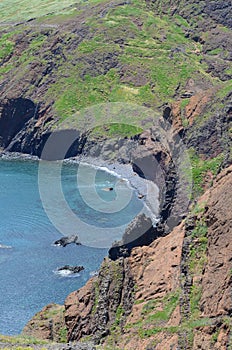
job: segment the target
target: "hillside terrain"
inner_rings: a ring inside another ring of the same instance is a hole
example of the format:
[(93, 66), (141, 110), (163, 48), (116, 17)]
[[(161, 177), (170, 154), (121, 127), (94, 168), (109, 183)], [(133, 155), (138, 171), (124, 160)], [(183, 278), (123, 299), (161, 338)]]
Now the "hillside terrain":
[[(232, 259), (231, 254), (232, 219), (231, 215), (232, 159), (232, 3), (220, 1), (129, 0), (47, 1), (43, 3), (25, 0), (21, 2), (14, 0), (8, 2), (4, 0), (1, 4), (0, 35), (0, 151), (25, 153), (41, 157), (46, 141), (55, 130), (70, 132), (77, 131), (78, 137), (66, 153), (66, 157), (80, 155), (96, 157), (112, 162), (130, 163), (137, 174), (157, 183), (161, 190), (165, 188), (160, 209), (160, 224), (155, 228), (149, 229), (142, 238), (129, 245), (124, 242), (113, 247), (104, 261), (97, 276), (92, 278), (84, 287), (68, 296), (63, 306), (48, 305), (26, 325), (23, 334), (58, 343), (34, 344), (24, 340), (0, 338), (0, 348), (30, 348), (91, 349), (198, 350), (232, 350), (231, 315), (232, 309), (231, 286)], [(193, 184), (188, 206), (184, 201), (178, 170), (173, 156), (182, 154), (182, 141), (189, 155), (190, 165), (184, 175), (191, 173)], [(137, 217), (128, 229), (129, 233), (147, 221), (145, 217)], [(165, 148), (162, 142), (161, 127), (167, 132), (169, 147)], [(162, 173), (156, 173), (155, 166), (158, 162)], [(70, 345), (56, 344), (70, 341)], [(124, 106), (130, 106), (128, 115)]]

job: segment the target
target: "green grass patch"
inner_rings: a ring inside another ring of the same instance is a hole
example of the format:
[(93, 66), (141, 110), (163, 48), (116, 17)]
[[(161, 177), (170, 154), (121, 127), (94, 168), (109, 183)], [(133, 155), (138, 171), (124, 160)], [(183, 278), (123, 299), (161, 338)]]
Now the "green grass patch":
[(22, 335), (18, 336), (8, 336), (0, 335), (0, 342), (4, 343), (8, 343), (13, 345), (16, 344), (28, 345), (35, 344), (33, 345), (39, 344), (37, 345), (44, 344), (48, 344), (49, 342), (44, 340), (40, 340), (33, 337), (25, 336)]
[[(151, 300), (145, 303), (142, 310), (141, 315), (141, 319), (135, 323), (129, 324), (125, 327), (128, 329), (135, 328), (141, 338), (146, 338), (156, 334), (162, 331), (169, 333), (175, 333), (177, 330), (177, 328), (172, 326), (166, 327), (165, 324), (170, 318), (172, 314), (176, 308), (179, 302), (180, 293), (178, 289), (175, 292), (167, 294), (164, 298)], [(163, 309), (158, 311), (157, 308)]]
[(202, 287), (198, 285), (194, 285), (191, 287), (190, 298), (190, 305), (191, 319), (197, 319), (200, 313), (199, 307), (199, 303), (201, 298), (202, 292)]
[(205, 265), (207, 261), (207, 255), (206, 255), (208, 240), (208, 228), (203, 218), (203, 217), (198, 220), (197, 220), (195, 224), (195, 228), (191, 231), (192, 242), (190, 246), (189, 267), (190, 273), (193, 275), (197, 274), (201, 274)]
[(43, 34), (39, 33), (35, 33), (37, 34), (33, 37), (32, 36), (32, 40), (29, 45), (29, 49), (30, 53), (36, 52), (41, 50), (42, 47), (44, 43), (47, 39), (47, 36)]
[(221, 330), (216, 330), (218, 331), (214, 332), (211, 339), (212, 339), (212, 343), (215, 344), (217, 342), (220, 331)]
[(207, 52), (208, 54), (214, 56), (214, 55), (218, 55), (219, 54), (223, 51), (222, 48), (218, 48), (211, 50)]
[(107, 137), (124, 137), (122, 138), (128, 137), (132, 137), (141, 133), (143, 130), (142, 128), (131, 125), (125, 124), (114, 123), (103, 126), (99, 126), (94, 128), (91, 132), (91, 136), (98, 137), (102, 137), (100, 136)]
[(39, 1), (35, 0), (21, 0), (23, 1), (15, 0), (2, 0), (0, 6), (1, 18), (1, 22), (19, 22), (31, 19), (31, 18), (40, 17), (52, 12), (57, 13), (64, 13), (64, 12), (68, 13), (72, 11), (72, 9), (68, 7), (77, 3), (77, 0), (67, 0), (63, 1), (55, 0), (52, 1), (48, 0)]
[(87, 54), (92, 53), (98, 49), (102, 48), (102, 40), (99, 40), (98, 37), (96, 37), (91, 40), (86, 40), (82, 41), (78, 47), (78, 52), (82, 53), (83, 54)]
[(59, 332), (59, 342), (63, 343), (67, 343), (67, 333), (68, 333), (66, 328), (64, 327), (60, 329)]
[[(52, 318), (57, 315), (61, 315), (61, 317), (64, 312), (64, 306), (54, 304), (51, 308), (48, 308), (44, 313), (43, 311), (43, 316), (45, 319), (49, 319)], [(38, 318), (42, 317), (40, 316), (42, 315), (38, 314)]]
[(218, 90), (217, 95), (218, 98), (223, 98), (227, 96), (228, 94), (232, 92), (232, 80), (228, 80), (230, 81), (225, 82), (222, 84), (220, 89)]
[(185, 109), (189, 103), (190, 102), (190, 98), (185, 98), (187, 99), (182, 99), (181, 102), (180, 106), (181, 110), (181, 111), (185, 111)]
[(147, 318), (146, 323), (151, 324), (155, 324), (157, 325), (162, 322), (167, 321), (168, 321), (179, 302), (179, 292), (176, 292), (176, 293), (168, 295), (163, 299), (163, 309), (162, 311), (158, 311), (153, 314), (149, 314)]
[(0, 67), (0, 78), (2, 74), (3, 75), (11, 71), (12, 68), (13, 70), (14, 66), (13, 64), (7, 64), (5, 65), (4, 65)]
[(223, 159), (223, 155), (221, 154), (214, 158), (206, 160), (202, 160), (199, 156), (195, 154), (193, 150), (190, 150), (189, 152), (191, 164), (193, 166), (191, 167), (193, 182), (193, 186), (194, 196), (196, 196), (200, 195), (203, 191), (204, 177), (209, 170), (214, 176), (216, 175), (219, 168)]
[(61, 121), (69, 117), (76, 112), (86, 107), (100, 103), (106, 102), (112, 99), (112, 95), (115, 95), (118, 88), (119, 82), (119, 78), (117, 74), (113, 69), (105, 75), (100, 75), (96, 77), (92, 77), (88, 75), (85, 76), (84, 80), (80, 79), (78, 72), (70, 77), (65, 79), (61, 79), (59, 83), (52, 86), (48, 93), (51, 97), (54, 93), (57, 98), (55, 103), (55, 107), (59, 116), (61, 117)]
[(15, 45), (13, 41), (9, 40), (10, 39), (12, 35), (11, 33), (6, 33), (8, 34), (3, 34), (0, 39), (0, 60), (4, 60), (5, 59), (13, 53), (14, 47)]
[(185, 27), (189, 27), (190, 26), (186, 19), (179, 15), (175, 15), (174, 17), (177, 24)]

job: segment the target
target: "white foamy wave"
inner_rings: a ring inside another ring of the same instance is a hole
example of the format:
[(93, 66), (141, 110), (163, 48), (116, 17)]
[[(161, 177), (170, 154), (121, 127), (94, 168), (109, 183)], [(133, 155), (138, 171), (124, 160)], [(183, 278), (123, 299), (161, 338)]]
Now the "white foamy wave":
[(101, 166), (97, 167), (98, 169), (110, 174), (114, 176), (114, 177), (121, 178), (122, 178), (122, 176), (113, 170), (108, 169), (110, 168), (104, 167), (99, 167)]
[(152, 222), (152, 224), (154, 227), (159, 223), (160, 219), (155, 213), (154, 215), (153, 209), (151, 209), (149, 205), (145, 202), (144, 203), (144, 207), (143, 212), (146, 216), (150, 218)]
[(9, 246), (0, 244), (0, 249), (12, 249), (12, 246)]
[(110, 174), (115, 177), (120, 179), (124, 180), (124, 181), (129, 183), (129, 180), (121, 175), (117, 172), (108, 168), (109, 167), (94, 165), (96, 164), (92, 164), (85, 162), (81, 162), (81, 165), (83, 165), (87, 167), (91, 167), (95, 169), (103, 171)]
[(90, 277), (98, 276), (98, 271), (92, 271), (89, 273)]
[(54, 274), (60, 276), (60, 277), (71, 278), (78, 277), (81, 275), (78, 273), (74, 273), (71, 271), (65, 269), (63, 270), (54, 270), (53, 272)]

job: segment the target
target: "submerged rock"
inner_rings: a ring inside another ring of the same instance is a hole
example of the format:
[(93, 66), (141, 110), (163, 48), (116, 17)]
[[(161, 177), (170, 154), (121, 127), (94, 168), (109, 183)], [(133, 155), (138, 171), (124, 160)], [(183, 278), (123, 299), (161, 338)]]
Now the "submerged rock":
[(75, 243), (77, 245), (81, 245), (81, 244), (77, 235), (73, 235), (69, 236), (63, 237), (60, 239), (55, 241), (54, 244), (55, 245), (64, 247), (68, 245), (69, 244)]

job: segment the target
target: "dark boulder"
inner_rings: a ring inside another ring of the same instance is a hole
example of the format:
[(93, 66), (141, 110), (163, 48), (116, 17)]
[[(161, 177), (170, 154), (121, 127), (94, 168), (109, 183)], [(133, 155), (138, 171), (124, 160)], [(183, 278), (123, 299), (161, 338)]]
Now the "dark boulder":
[(60, 239), (55, 241), (54, 244), (55, 245), (64, 247), (68, 245), (68, 244), (72, 244), (73, 243), (77, 245), (81, 245), (81, 244), (77, 235), (74, 235), (70, 236), (63, 237)]
[(133, 247), (148, 245), (152, 243), (155, 239), (163, 234), (163, 230), (158, 227), (153, 227), (151, 219), (144, 214), (139, 214), (141, 215), (136, 216), (133, 221), (129, 224), (124, 233), (121, 241), (119, 241), (113, 244), (109, 251), (109, 259), (115, 260), (121, 257), (125, 257), (129, 256), (131, 251)]

